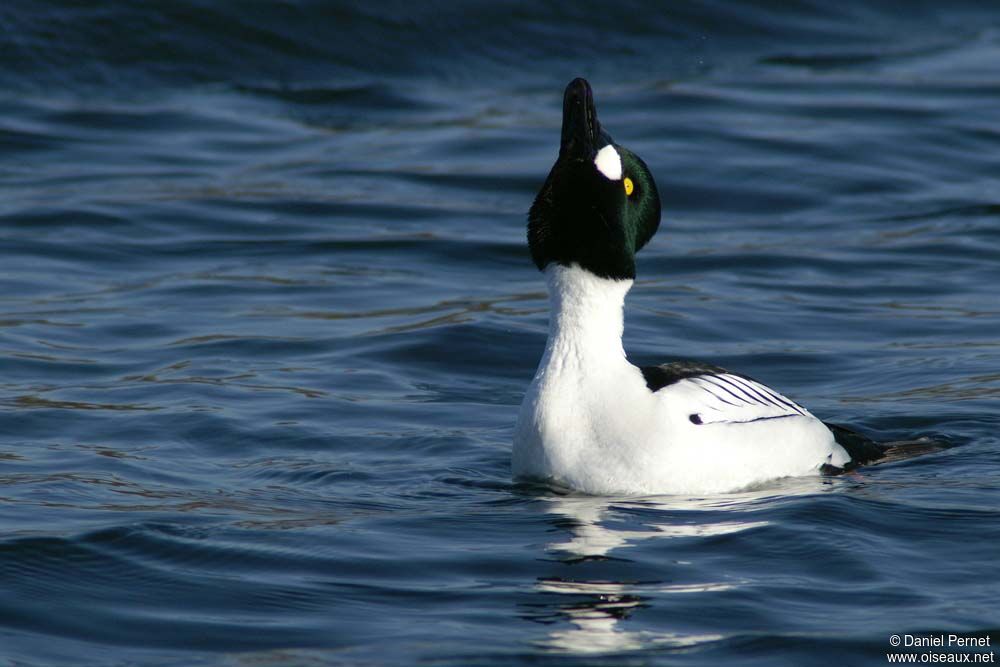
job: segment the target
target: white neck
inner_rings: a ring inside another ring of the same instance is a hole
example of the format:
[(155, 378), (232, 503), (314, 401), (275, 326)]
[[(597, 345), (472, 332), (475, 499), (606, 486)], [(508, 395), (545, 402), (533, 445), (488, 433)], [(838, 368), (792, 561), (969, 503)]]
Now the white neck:
[(551, 305), (548, 343), (538, 370), (522, 404), (515, 434), (513, 469), (516, 475), (543, 479), (554, 478), (572, 488), (598, 488), (598, 484), (587, 486), (595, 479), (604, 480), (627, 479), (629, 472), (621, 467), (621, 442), (632, 446), (646, 441), (645, 431), (649, 429), (649, 415), (657, 415), (648, 403), (654, 399), (638, 369), (627, 361), (622, 344), (624, 299), (633, 281), (600, 278), (578, 266), (550, 266), (545, 269)]
[[(603, 368), (602, 360), (623, 359), (625, 355), (622, 345), (624, 298), (633, 284), (633, 280), (616, 280), (598, 277), (578, 266), (549, 265), (545, 270), (550, 298), (549, 338), (542, 366), (574, 364)], [(588, 360), (597, 360), (597, 364), (584, 364)]]

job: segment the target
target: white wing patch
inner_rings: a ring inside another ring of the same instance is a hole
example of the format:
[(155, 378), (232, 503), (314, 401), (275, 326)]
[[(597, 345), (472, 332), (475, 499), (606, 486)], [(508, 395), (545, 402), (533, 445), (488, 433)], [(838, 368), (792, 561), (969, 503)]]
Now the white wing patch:
[(702, 375), (684, 379), (674, 383), (678, 391), (684, 394), (683, 400), (690, 421), (695, 424), (732, 423), (742, 423), (799, 416), (812, 416), (806, 409), (764, 385), (743, 377), (726, 373)]

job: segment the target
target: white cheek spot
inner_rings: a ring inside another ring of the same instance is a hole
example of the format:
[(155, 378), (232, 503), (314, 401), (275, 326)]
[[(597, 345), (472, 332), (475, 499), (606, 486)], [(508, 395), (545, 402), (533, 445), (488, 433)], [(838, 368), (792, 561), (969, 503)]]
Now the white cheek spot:
[(600, 172), (610, 180), (620, 180), (622, 177), (622, 166), (620, 156), (613, 146), (609, 144), (601, 149), (597, 154), (594, 161), (595, 165)]

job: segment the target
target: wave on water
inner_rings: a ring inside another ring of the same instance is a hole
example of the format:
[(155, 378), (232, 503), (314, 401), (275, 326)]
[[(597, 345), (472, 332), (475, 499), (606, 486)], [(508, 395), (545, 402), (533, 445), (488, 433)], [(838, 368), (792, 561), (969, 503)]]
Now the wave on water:
[[(983, 2), (882, 2), (474, 2), (10, 0), (0, 3), (0, 458), (0, 663), (30, 667), (98, 665), (522, 665), (883, 664), (891, 634), (949, 632), (996, 637), (1000, 382), (1000, 225), (1000, 12)], [(944, 438), (956, 445), (944, 451), (830, 477), (787, 480), (720, 497), (592, 498), (511, 484), (510, 448), (517, 407), (545, 346), (549, 303), (525, 245), (525, 214), (558, 149), (562, 86), (579, 74), (591, 79), (606, 129), (650, 164), (664, 201), (663, 225), (641, 255), (626, 312), (625, 349), (638, 364), (700, 358), (757, 377), (829, 421), (847, 424), (877, 439)]]
[[(300, 102), (345, 101), (354, 93), (339, 95), (324, 87), (332, 83), (355, 87), (363, 95), (369, 82), (457, 82), (490, 86), (514, 78), (524, 86), (546, 82), (554, 72), (566, 80), (576, 70), (615, 80), (682, 78), (716, 69), (742, 69), (745, 62), (811, 69), (876, 66), (888, 59), (914, 57), (983, 34), (982, 4), (971, 2), (941, 4), (929, 2), (827, 3), (805, 0), (746, 3), (701, 3), (587, 2), (552, 4), (524, 1), (389, 3), (296, 1), (242, 3), (193, 0), (148, 4), (120, 0), (91, 5), (59, 0), (12, 0), (0, 8), (0, 82), (6, 89), (40, 90), (58, 86), (69, 96), (78, 90), (141, 97), (162, 86), (222, 84), (287, 89), (285, 96)], [(378, 103), (393, 104), (389, 95)]]

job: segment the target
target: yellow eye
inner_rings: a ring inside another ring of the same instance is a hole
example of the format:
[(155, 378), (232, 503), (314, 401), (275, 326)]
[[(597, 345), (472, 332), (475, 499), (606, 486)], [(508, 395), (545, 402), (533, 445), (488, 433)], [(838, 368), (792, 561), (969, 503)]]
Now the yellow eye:
[(624, 179), (624, 187), (626, 195), (629, 196), (633, 193), (634, 187), (632, 180), (626, 176)]

